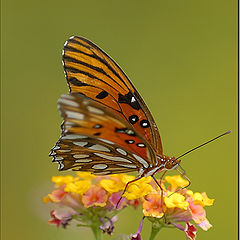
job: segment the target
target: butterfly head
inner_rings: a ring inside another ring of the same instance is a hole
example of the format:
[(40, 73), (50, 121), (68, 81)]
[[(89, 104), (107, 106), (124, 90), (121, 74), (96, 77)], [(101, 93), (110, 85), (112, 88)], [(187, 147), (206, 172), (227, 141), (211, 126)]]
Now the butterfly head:
[(176, 168), (176, 167), (180, 165), (181, 161), (181, 160), (174, 158), (176, 157), (170, 157), (165, 156), (161, 157), (161, 163), (167, 171), (168, 170), (172, 170)]

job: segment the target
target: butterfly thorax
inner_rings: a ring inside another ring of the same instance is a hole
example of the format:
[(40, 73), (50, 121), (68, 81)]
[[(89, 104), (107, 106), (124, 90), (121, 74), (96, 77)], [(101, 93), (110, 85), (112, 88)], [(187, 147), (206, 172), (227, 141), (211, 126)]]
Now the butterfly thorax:
[(166, 170), (171, 170), (175, 169), (180, 163), (182, 161), (174, 158), (176, 157), (170, 157), (163, 155), (164, 156), (159, 155), (158, 157), (157, 155), (157, 162), (156, 166), (148, 167), (150, 168), (146, 169), (145, 170), (140, 172), (140, 175), (146, 177), (153, 175), (158, 172), (160, 172)]

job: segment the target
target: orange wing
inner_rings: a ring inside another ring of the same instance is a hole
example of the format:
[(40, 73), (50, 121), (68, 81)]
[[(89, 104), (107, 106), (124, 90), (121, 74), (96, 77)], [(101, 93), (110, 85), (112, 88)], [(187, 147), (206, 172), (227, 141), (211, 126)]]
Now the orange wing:
[(136, 131), (140, 133), (150, 144), (158, 154), (162, 155), (162, 146), (159, 132), (151, 114), (140, 95), (131, 83), (125, 74), (117, 64), (105, 53), (98, 47), (90, 41), (84, 38), (75, 36), (70, 38), (64, 45), (63, 54), (63, 62), (65, 74), (70, 88), (70, 92), (74, 92), (81, 93), (95, 101), (113, 110), (116, 114), (130, 123)]
[(53, 149), (50, 154), (55, 162), (59, 162), (59, 170), (71, 169), (81, 171), (89, 171), (95, 174), (111, 174), (124, 172), (141, 171), (157, 164), (155, 153), (150, 144), (138, 134), (127, 121), (119, 117), (112, 111), (78, 93), (70, 93), (72, 94), (62, 96), (59, 101), (59, 109), (64, 120), (62, 126), (62, 135)]

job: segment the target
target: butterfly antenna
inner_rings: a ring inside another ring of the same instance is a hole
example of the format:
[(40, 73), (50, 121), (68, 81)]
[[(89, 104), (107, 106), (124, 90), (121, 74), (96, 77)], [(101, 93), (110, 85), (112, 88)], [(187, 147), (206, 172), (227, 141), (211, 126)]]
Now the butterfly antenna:
[(208, 141), (190, 150), (181, 155), (174, 160), (176, 160), (184, 156), (197, 149), (215, 140), (227, 134), (231, 133), (230, 129), (229, 131), (226, 132)]

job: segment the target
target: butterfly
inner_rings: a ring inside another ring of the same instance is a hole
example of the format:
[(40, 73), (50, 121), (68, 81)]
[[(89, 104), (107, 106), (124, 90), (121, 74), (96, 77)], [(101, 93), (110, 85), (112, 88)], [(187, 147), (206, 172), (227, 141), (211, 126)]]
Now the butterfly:
[(63, 119), (61, 136), (49, 154), (53, 157), (53, 162), (58, 162), (60, 170), (73, 169), (71, 170), (90, 172), (96, 175), (103, 175), (132, 172), (137, 171), (139, 177), (153, 176), (157, 172), (165, 171), (176, 168), (180, 164), (180, 160), (164, 155), (161, 140), (157, 126), (149, 110), (141, 97), (126, 75), (117, 64), (114, 60), (92, 42), (82, 37), (75, 36), (68, 39), (64, 45), (62, 56), (62, 60), (65, 74), (70, 91), (70, 94), (62, 95), (58, 102), (58, 106)]

